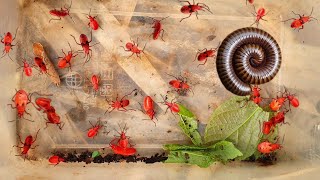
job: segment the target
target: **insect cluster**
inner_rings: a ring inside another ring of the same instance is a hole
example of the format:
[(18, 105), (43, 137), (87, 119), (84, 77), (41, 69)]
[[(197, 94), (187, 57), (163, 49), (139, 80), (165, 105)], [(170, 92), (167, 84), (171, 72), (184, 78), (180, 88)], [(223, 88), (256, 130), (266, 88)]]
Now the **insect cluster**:
[[(217, 47), (200, 49), (195, 55), (195, 59), (199, 62), (198, 67), (206, 64), (209, 58), (216, 58), (218, 74), (224, 86), (233, 93), (239, 95), (246, 95), (250, 94), (250, 100), (259, 105), (265, 99), (260, 94), (260, 88), (257, 86), (251, 86), (269, 82), (277, 73), (281, 64), (281, 54), (279, 46), (273, 37), (264, 31), (258, 28), (248, 27), (236, 31), (227, 36)], [(12, 99), (13, 102), (10, 106), (17, 109), (17, 114), (19, 118), (33, 121), (29, 119), (25, 118), (25, 114), (32, 116), (26, 110), (27, 105), (31, 103), (38, 111), (42, 111), (46, 116), (46, 127), (50, 124), (55, 124), (61, 131), (64, 125), (54, 107), (54, 104), (50, 98), (41, 95), (32, 101), (32, 95), (36, 93), (28, 94), (25, 90), (21, 89), (16, 92)], [(78, 41), (74, 35), (70, 34), (77, 45), (81, 46), (81, 50), (73, 51), (71, 45), (68, 43), (70, 50), (65, 52), (62, 48), (63, 56), (58, 57), (57, 67), (61, 69), (68, 68), (72, 72), (72, 60), (82, 52), (84, 55), (84, 65), (92, 59), (92, 47), (100, 43), (93, 43), (92, 35), (94, 31), (103, 30), (100, 25), (96, 16), (91, 16), (91, 8), (86, 16), (89, 19), (88, 26), (91, 29), (90, 38), (84, 34), (80, 34)], [(285, 102), (289, 102), (289, 106), (298, 107), (300, 103), (295, 96), (286, 91), (278, 98), (273, 99), (270, 103), (270, 110), (276, 113), (268, 122), (263, 122), (262, 133), (268, 135), (278, 124), (285, 124), (284, 120), (285, 116), (290, 110), (284, 107)], [(125, 125), (122, 129), (119, 124), (120, 130), (119, 135), (110, 141), (109, 146), (115, 154), (126, 156), (134, 155), (137, 151), (134, 146), (129, 141), (129, 137), (125, 135), (128, 129)], [(139, 90), (135, 89), (131, 92), (119, 97), (118, 94), (114, 101), (108, 102), (109, 107), (104, 114), (111, 113), (115, 110), (124, 112), (129, 111), (135, 111), (136, 109), (130, 107), (130, 101), (133, 94), (137, 94)], [(23, 68), (24, 75), (28, 77), (33, 76), (33, 66), (41, 73), (51, 76), (48, 72), (48, 68), (45, 62), (44, 56), (34, 56), (34, 64), (28, 62), (26, 58), (22, 58), (22, 65), (18, 68)], [(168, 83), (172, 91), (180, 95), (187, 96), (191, 91), (193, 94), (192, 84), (188, 82), (187, 78), (181, 75), (177, 76), (167, 74), (172, 78)], [(206, 11), (212, 14), (210, 9), (205, 3), (197, 3), (193, 0), (193, 4), (188, 1), (179, 1), (185, 3), (180, 10), (182, 14), (189, 14), (189, 16), (182, 18), (180, 22), (188, 18), (194, 13), (198, 19), (199, 11)], [(146, 95), (143, 99), (141, 106), (141, 110), (156, 126), (157, 110), (152, 96)], [(49, 24), (69, 16), (73, 22), (75, 22), (70, 13), (72, 5), (72, 0), (70, 5), (65, 5), (63, 8), (50, 10), (49, 13), (53, 18), (49, 19)], [(131, 53), (130, 57), (136, 55), (139, 59), (145, 50), (146, 43), (143, 48), (139, 48), (139, 38), (135, 41), (127, 42), (122, 48), (126, 51)], [(163, 23), (169, 16), (159, 20), (152, 18), (153, 22), (153, 30), (152, 37), (154, 41), (160, 38), (164, 41), (163, 36), (165, 32)], [(17, 32), (13, 35), (8, 31), (1, 40), (4, 45), (2, 59), (6, 54), (12, 60), (9, 54), (11, 49), (15, 46), (14, 42)], [(300, 15), (292, 12), (300, 17), (296, 19), (293, 18), (286, 21), (293, 20), (291, 27), (299, 30), (304, 28), (304, 24), (316, 18), (311, 17), (313, 9), (309, 16)], [(92, 139), (98, 135), (100, 130), (107, 127), (99, 119), (94, 125), (90, 121), (91, 126), (87, 131), (87, 137)], [(258, 149), (261, 153), (268, 154), (282, 147), (278, 144), (264, 141), (258, 145)], [(168, 100), (169, 97), (161, 95), (163, 99), (162, 104), (167, 106), (166, 113), (168, 109), (172, 114), (180, 112), (179, 107), (175, 99)], [(30, 135), (26, 137), (25, 142), (19, 141), (23, 144), (22, 151), (22, 155), (27, 156), (28, 151), (36, 140), (40, 129), (39, 129), (34, 138)], [(254, 12), (253, 14), (256, 18), (253, 24), (259, 25), (260, 20), (265, 20), (264, 17), (268, 14), (264, 8), (260, 8), (256, 11), (254, 6)], [(95, 93), (99, 91), (100, 87), (101, 79), (100, 75), (93, 74), (89, 80)], [(49, 158), (49, 162), (56, 165), (66, 160), (63, 158), (55, 155)], [(254, 4), (254, 0), (246, 0), (246, 3)], [(245, 72), (240, 78), (239, 72)], [(259, 67), (259, 71), (251, 70)], [(248, 61), (251, 66), (246, 66)], [(234, 42), (240, 43), (234, 46)], [(261, 58), (266, 51), (265, 57)], [(264, 61), (268, 58), (268, 62)]]
[[(250, 100), (259, 105), (263, 104), (266, 100), (268, 104), (267, 111), (271, 112), (272, 116), (268, 121), (263, 122), (262, 128), (261, 131), (263, 135), (261, 142), (259, 143), (257, 148), (259, 152), (265, 155), (269, 155), (282, 147), (279, 143), (275, 142), (271, 142), (267, 139), (275, 130), (280, 125), (284, 124), (288, 124), (285, 120), (285, 114), (291, 111), (291, 105), (295, 108), (299, 107), (299, 101), (297, 97), (293, 94), (290, 94), (286, 88), (284, 92), (281, 92), (281, 94), (279, 97), (273, 98), (270, 102), (270, 98), (263, 98), (260, 93), (261, 89), (257, 86), (253, 86), (252, 91), (250, 96)], [(280, 137), (277, 137), (277, 142), (279, 138)]]

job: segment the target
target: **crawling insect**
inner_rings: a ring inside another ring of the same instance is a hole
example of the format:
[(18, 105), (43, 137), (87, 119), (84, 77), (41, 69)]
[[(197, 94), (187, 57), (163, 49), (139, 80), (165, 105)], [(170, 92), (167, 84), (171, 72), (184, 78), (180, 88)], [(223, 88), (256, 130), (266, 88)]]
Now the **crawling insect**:
[(31, 98), (32, 94), (29, 94), (25, 91), (21, 89), (22, 90), (17, 91), (15, 95), (12, 98), (12, 102), (14, 102), (15, 106), (15, 107), (11, 104), (7, 104), (13, 109), (17, 109), (17, 113), (19, 118), (22, 118), (29, 121), (34, 122), (34, 121), (27, 119), (23, 117), (25, 113), (31, 116), (31, 114), (26, 111), (26, 107), (30, 102), (31, 104)]
[(71, 69), (71, 62), (72, 58), (76, 57), (79, 54), (74, 54), (71, 47), (69, 42), (68, 41), (69, 48), (70, 46), (70, 52), (69, 50), (67, 55), (63, 50), (64, 49), (61, 49), (63, 54), (64, 54), (64, 57), (58, 57), (59, 59), (58, 63), (58, 67), (62, 69), (67, 67), (68, 64), (69, 66), (70, 71)]
[(263, 141), (265, 142), (260, 142), (262, 143), (258, 144), (258, 148), (257, 146), (259, 152), (261, 152), (263, 154), (269, 154), (277, 150), (282, 148), (282, 146), (281, 145), (276, 143), (272, 143), (268, 141)]
[(88, 131), (87, 135), (89, 138), (93, 138), (98, 134), (100, 129), (104, 127), (105, 126), (101, 124), (101, 120), (99, 119), (94, 126), (89, 120), (89, 122), (91, 126), (92, 127), (88, 129)]
[(180, 77), (178, 78), (172, 75), (168, 74), (166, 75), (168, 75), (175, 78), (174, 80), (169, 81), (169, 85), (180, 95), (187, 95), (185, 94), (189, 91), (192, 91), (193, 92), (188, 83), (187, 84), (187, 79), (183, 77), (180, 74)]
[[(126, 124), (123, 129), (119, 128), (121, 129), (121, 132), (118, 132), (118, 133), (120, 136), (114, 138), (109, 144), (114, 153), (117, 154), (121, 155), (126, 156), (134, 155), (136, 153), (136, 149), (130, 144), (129, 139), (131, 137), (126, 136), (126, 134), (125, 134), (128, 129), (126, 128)], [(120, 127), (120, 124), (119, 126)]]
[(290, 103), (289, 105), (291, 105), (296, 108), (299, 106), (299, 102), (298, 98), (296, 98), (294, 94), (290, 94), (286, 88), (285, 87), (284, 97), (288, 99)]
[(149, 17), (150, 18), (153, 20), (153, 24), (155, 24), (151, 27), (155, 29), (154, 30), (152, 34), (149, 36), (153, 35), (153, 39), (156, 40), (159, 38), (161, 31), (162, 33), (161, 38), (164, 42), (163, 36), (165, 31), (162, 26), (161, 21), (162, 21), (170, 16), (166, 16), (168, 17), (163, 18), (160, 20), (159, 20)]
[(175, 100), (173, 99), (172, 98), (171, 102), (168, 102), (167, 100), (167, 96), (163, 97), (161, 94), (161, 96), (163, 100), (163, 101), (162, 103), (166, 105), (167, 105), (167, 110), (166, 108), (165, 114), (166, 114), (168, 109), (170, 109), (171, 113), (174, 115), (173, 113), (177, 113), (181, 111), (180, 110), (178, 104), (176, 102), (172, 102)]
[(121, 111), (127, 112), (125, 111), (131, 110), (136, 111), (133, 109), (126, 109), (127, 106), (129, 106), (130, 102), (126, 97), (132, 94), (132, 93), (137, 91), (137, 89), (134, 89), (131, 93), (127, 94), (124, 96), (119, 100), (118, 99), (118, 95), (117, 93), (116, 101), (112, 101), (111, 103), (108, 102), (110, 106), (105, 113), (106, 114), (111, 107), (112, 109), (112, 110), (108, 112), (111, 113), (113, 110), (118, 109), (116, 110)]
[(251, 26), (255, 24), (258, 26), (256, 27), (258, 27), (260, 20), (266, 21), (268, 21), (262, 18), (267, 15), (269, 12), (266, 13), (266, 10), (263, 8), (259, 8), (257, 12), (254, 5), (253, 4), (254, 9), (254, 13), (252, 13), (256, 18), (254, 23), (249, 26)]
[(65, 3), (64, 8), (63, 10), (62, 6), (60, 10), (54, 9), (49, 11), (49, 13), (53, 16), (60, 18), (58, 19), (51, 18), (49, 21), (49, 23), (53, 20), (61, 20), (61, 17), (69, 16), (74, 23), (75, 23), (71, 15), (70, 14), (70, 9), (72, 5), (72, 0), (71, 1), (69, 8), (68, 6), (67, 8)]
[(178, 1), (181, 2), (185, 2), (189, 4), (184, 6), (183, 6), (180, 11), (184, 14), (189, 14), (189, 16), (181, 19), (180, 22), (183, 20), (188, 18), (191, 17), (192, 13), (195, 13), (198, 20), (198, 11), (203, 10), (201, 11), (205, 11), (205, 10), (211, 13), (212, 14), (213, 14), (210, 9), (207, 5), (203, 3), (197, 3), (196, 5), (194, 0), (193, 0), (193, 4), (192, 4), (188, 1)]
[(218, 46), (219, 47), (213, 48), (212, 47), (209, 51), (207, 48), (205, 48), (201, 50), (199, 49), (197, 53), (194, 62), (196, 59), (200, 62), (204, 61), (204, 63), (203, 64), (199, 64), (198, 67), (201, 65), (205, 65), (209, 57), (211, 57), (215, 58), (216, 56), (217, 49), (219, 48), (220, 42)]
[(100, 76), (94, 75), (92, 75), (91, 79), (91, 83), (93, 87), (94, 92), (95, 90), (95, 95), (98, 90), (99, 92), (100, 81), (99, 83), (100, 79)]
[(13, 49), (12, 47), (17, 45), (15, 44), (16, 45), (12, 44), (16, 37), (17, 32), (18, 28), (17, 27), (15, 35), (12, 39), (12, 34), (9, 32), (6, 33), (3, 38), (1, 36), (1, 44), (2, 42), (5, 46), (4, 48), (2, 57), (0, 59), (4, 57), (5, 55), (9, 55), (7, 56), (13, 61), (9, 53), (11, 52), (9, 51)]
[(32, 76), (32, 70), (31, 66), (26, 59), (22, 59), (24, 60), (21, 62), (23, 62), (23, 66), (22, 66), (17, 69), (23, 68), (23, 73), (28, 77)]
[(278, 97), (280, 98), (273, 99), (269, 105), (270, 109), (274, 111), (276, 111), (280, 110), (280, 109), (283, 105), (286, 99), (285, 97)]
[(35, 57), (34, 60), (36, 66), (39, 67), (41, 73), (48, 74), (48, 70), (47, 67), (42, 58), (38, 57)]
[(35, 142), (37, 138), (38, 132), (39, 134), (40, 129), (39, 129), (36, 134), (35, 138), (33, 140), (33, 136), (31, 135), (30, 135), (26, 137), (24, 142), (21, 141), (21, 138), (19, 134), (16, 135), (20, 138), (19, 139), (20, 143), (24, 145), (21, 147), (17, 145), (12, 146), (14, 147), (22, 148), (22, 151), (20, 155), (15, 155), (18, 156), (24, 156), (24, 161), (30, 149), (35, 149), (38, 145), (33, 147), (33, 148), (31, 147)]
[(50, 111), (46, 111), (47, 115), (47, 119), (48, 119), (46, 123), (46, 129), (48, 126), (48, 124), (56, 124), (61, 131), (64, 125), (65, 124), (60, 121), (60, 117), (55, 111), (54, 107), (51, 107)]
[[(142, 112), (149, 116), (152, 121), (153, 121), (155, 125), (156, 127), (156, 124), (154, 120), (153, 120), (154, 118), (158, 119), (155, 116), (156, 113), (154, 109), (154, 103), (151, 97), (150, 96), (147, 96), (144, 98), (143, 107), (144, 112), (143, 110)], [(140, 102), (139, 104), (141, 105)]]
[(126, 43), (125, 47), (121, 46), (119, 47), (122, 47), (125, 51), (132, 52), (132, 54), (127, 58), (129, 58), (135, 54), (136, 54), (136, 56), (140, 58), (141, 60), (141, 58), (140, 54), (145, 52), (144, 51), (144, 50), (146, 46), (146, 43), (143, 49), (141, 51), (138, 46), (139, 46), (138, 43), (138, 37), (137, 40), (137, 45), (132, 39), (131, 41), (133, 42), (130, 42)]
[(80, 39), (80, 43), (78, 43), (73, 35), (71, 35), (75, 41), (77, 43), (75, 44), (81, 45), (83, 50), (76, 51), (78, 52), (83, 51), (85, 55), (85, 57), (84, 55), (85, 61), (83, 65), (90, 61), (90, 60), (92, 56), (92, 50), (89, 48), (94, 46), (98, 44), (99, 44), (99, 42), (94, 44), (95, 45), (90, 46), (90, 44), (92, 41), (92, 30), (91, 33), (90, 41), (89, 41), (87, 36), (85, 34), (81, 34), (79, 38)]
[(43, 110), (44, 112), (52, 110), (51, 109), (51, 99), (49, 98), (39, 97), (35, 100), (35, 104), (38, 106), (36, 108), (38, 111)]
[(292, 11), (293, 14), (299, 16), (299, 18), (291, 18), (287, 20), (283, 21), (284, 22), (291, 20), (293, 20), (293, 21), (290, 26), (294, 29), (298, 29), (299, 32), (302, 29), (304, 29), (304, 24), (313, 20), (317, 20), (318, 21), (317, 19), (311, 16), (313, 12), (313, 6), (310, 14), (311, 15), (305, 16), (303, 13), (302, 17), (300, 14), (296, 14), (296, 13)]
[(90, 15), (91, 11), (91, 7), (89, 13), (90, 14), (86, 14), (88, 19), (89, 19), (89, 21), (88, 25), (92, 30), (96, 30), (100, 27), (102, 29), (96, 19), (97, 16), (94, 16), (94, 17)]
[(51, 164), (56, 166), (57, 165), (61, 162), (64, 162), (65, 160), (65, 159), (59, 156), (55, 155), (51, 156), (48, 160)]

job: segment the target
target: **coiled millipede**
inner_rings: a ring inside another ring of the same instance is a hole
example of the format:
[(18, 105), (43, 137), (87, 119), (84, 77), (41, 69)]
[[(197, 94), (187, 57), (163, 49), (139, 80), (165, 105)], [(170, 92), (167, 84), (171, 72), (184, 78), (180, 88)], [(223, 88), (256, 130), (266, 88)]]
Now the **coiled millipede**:
[(224, 39), (219, 48), (216, 63), (217, 70), (220, 80), (227, 90), (237, 95), (243, 96), (251, 93), (251, 86), (252, 84), (256, 85), (266, 83), (273, 79), (279, 71), (281, 63), (281, 53), (279, 45), (271, 35), (261, 29), (250, 27), (246, 27), (235, 31), (230, 34)]

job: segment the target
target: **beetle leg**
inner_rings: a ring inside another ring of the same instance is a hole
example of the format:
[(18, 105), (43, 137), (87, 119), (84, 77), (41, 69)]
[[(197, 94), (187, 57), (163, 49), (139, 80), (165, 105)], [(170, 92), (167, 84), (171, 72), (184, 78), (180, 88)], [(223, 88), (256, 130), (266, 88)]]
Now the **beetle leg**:
[(14, 108), (12, 104), (8, 104), (6, 105), (11, 106), (12, 110), (13, 109), (17, 108), (15, 106)]
[(56, 19), (52, 18), (49, 20), (49, 24), (52, 20), (61, 20), (61, 17), (58, 18), (60, 19)]
[[(192, 4), (188, 1), (178, 1), (181, 2), (186, 2), (190, 5)], [(193, 0), (193, 1), (194, 1), (195, 0)]]
[(198, 16), (198, 11), (194, 12), (196, 13), (196, 18), (199, 19)]
[(290, 20), (296, 20), (293, 18), (288, 19), (280, 22), (286, 22)]
[(207, 4), (201, 3), (197, 3), (197, 5), (202, 5), (202, 7), (212, 14), (213, 14), (210, 9), (209, 6), (205, 5)]
[(182, 22), (182, 20), (189, 18), (192, 14), (191, 12), (189, 15), (189, 16), (181, 19), (180, 22)]
[(93, 45), (88, 47), (92, 47), (98, 44), (100, 44), (100, 42), (98, 42)]
[(40, 129), (39, 129), (36, 134), (35, 139), (31, 142), (34, 143), (37, 139), (38, 134), (40, 130)]
[[(108, 112), (110, 113), (114, 110), (116, 109), (114, 108), (113, 107), (111, 111)], [(108, 111), (109, 109), (109, 107), (105, 113), (105, 115)]]
[(123, 47), (125, 46), (119, 46), (121, 47), (125, 50), (123, 51), (129, 51), (131, 50), (127, 50)]
[(91, 29), (90, 35), (90, 39), (89, 43), (93, 42), (92, 41), (92, 31)]
[[(72, 35), (70, 33), (70, 36), (72, 36), (76, 43), (76, 44), (80, 45), (82, 44), (79, 44), (76, 40), (76, 38)], [(80, 51), (81, 51), (81, 50), (80, 49)]]
[(201, 65), (205, 65), (207, 61), (207, 57), (205, 61), (203, 64), (200, 64), (196, 67), (199, 67)]
[(34, 149), (40, 145), (37, 145), (32, 148), (30, 146), (30, 149)]
[(293, 11), (292, 12), (293, 14), (299, 16), (300, 19), (301, 17), (301, 15), (296, 13)]
[(126, 59), (128, 59), (134, 55), (135, 53), (134, 52)]

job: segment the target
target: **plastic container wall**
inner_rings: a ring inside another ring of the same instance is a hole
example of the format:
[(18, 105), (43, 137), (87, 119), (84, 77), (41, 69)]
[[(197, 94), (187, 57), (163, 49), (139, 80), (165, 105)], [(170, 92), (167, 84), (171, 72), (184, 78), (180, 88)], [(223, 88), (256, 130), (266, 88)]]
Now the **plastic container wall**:
[[(85, 121), (64, 117), (66, 124), (63, 136), (53, 136), (57, 128), (48, 126), (47, 133), (41, 132), (39, 154), (36, 161), (24, 161), (19, 157), (13, 156), (18, 153), (12, 146), (16, 144), (16, 129), (25, 134), (43, 127), (42, 115), (37, 114), (35, 128), (29, 127), (27, 122), (11, 123), (6, 121), (15, 119), (15, 111), (7, 107), (16, 88), (24, 87), (31, 91), (37, 86), (44, 93), (48, 89), (59, 94), (52, 99), (62, 114), (76, 115), (78, 105), (73, 96), (85, 97), (86, 88), (67, 92), (67, 80), (59, 90), (52, 86), (48, 80), (39, 76), (34, 80), (25, 80), (16, 69), (16, 65), (7, 58), (1, 60), (1, 83), (3, 88), (1, 92), (1, 133), (3, 147), (0, 152), (1, 174), (9, 179), (21, 178), (21, 179), (50, 177), (63, 178), (85, 176), (91, 177), (100, 176), (108, 177), (118, 175), (123, 178), (134, 176), (138, 179), (173, 179), (202, 177), (208, 179), (213, 177), (222, 178), (267, 178), (276, 177), (282, 179), (302, 178), (301, 176), (314, 178), (319, 167), (318, 157), (319, 151), (317, 140), (319, 136), (320, 86), (316, 84), (319, 80), (317, 53), (319, 45), (319, 25), (316, 21), (306, 25), (304, 30), (298, 32), (291, 29), (288, 21), (285, 25), (279, 21), (293, 17), (292, 11), (308, 14), (314, 6), (314, 17), (318, 17), (319, 1), (268, 1), (256, 0), (257, 6), (264, 6), (267, 10), (272, 9), (267, 22), (263, 22), (260, 27), (274, 36), (280, 44), (283, 55), (283, 63), (279, 74), (272, 84), (270, 91), (275, 91), (279, 85), (284, 85), (297, 93), (302, 106), (287, 117), (290, 126), (283, 127), (282, 134), (286, 135), (279, 163), (268, 167), (260, 167), (255, 164), (243, 163), (217, 164), (205, 170), (194, 166), (167, 164), (117, 164), (103, 165), (63, 164), (56, 167), (49, 166), (46, 159), (55, 148), (100, 148), (106, 146), (111, 136), (101, 136), (93, 142), (86, 142), (83, 131), (88, 128), (88, 120), (96, 121), (97, 116), (87, 117)], [(94, 56), (87, 72), (100, 73), (99, 59), (106, 65), (105, 69), (114, 69), (114, 78), (104, 82), (112, 84), (115, 90), (110, 97), (114, 99), (117, 92), (123, 95), (135, 88), (141, 89), (143, 95), (164, 92), (167, 88), (165, 82), (171, 79), (165, 73), (177, 74), (181, 72), (192, 72), (190, 79), (201, 84), (195, 86), (195, 97), (180, 99), (196, 113), (200, 121), (205, 124), (208, 117), (213, 109), (208, 109), (208, 105), (216, 106), (230, 96), (224, 89), (216, 75), (215, 65), (210, 61), (201, 71), (192, 60), (196, 50), (208, 46), (216, 47), (225, 36), (234, 30), (251, 24), (253, 20), (250, 12), (254, 9), (250, 6), (245, 6), (245, 2), (218, 0), (214, 2), (206, 2), (215, 14), (202, 13), (199, 21), (194, 17), (179, 23), (180, 18), (184, 17), (179, 11), (181, 3), (166, 1), (113, 1), (93, 2), (85, 1), (73, 2), (71, 14), (77, 22), (88, 22), (83, 14), (91, 7), (93, 14), (99, 14), (98, 18), (105, 29), (94, 34), (93, 41), (102, 43), (93, 48)], [(60, 22), (48, 23), (50, 17), (46, 12), (52, 8), (59, 8), (64, 2), (58, 3), (51, 1), (26, 1), (16, 2), (0, 0), (1, 16), (4, 20), (0, 24), (1, 33), (9, 31), (14, 32), (19, 23), (19, 41), (23, 40), (27, 46), (19, 45), (19, 52), (15, 48), (16, 58), (21, 57), (25, 51), (32, 58), (31, 44), (36, 41), (42, 42), (48, 49), (50, 59), (61, 55), (61, 48), (68, 49), (67, 40), (73, 47), (78, 48), (69, 34), (77, 36), (84, 32), (89, 36), (90, 32), (85, 23), (74, 25), (68, 17)], [(160, 116), (155, 128), (152, 122), (142, 120), (144, 116), (137, 112), (125, 115), (117, 113), (111, 116), (103, 116), (104, 108), (89, 112), (100, 115), (109, 122), (110, 129), (117, 128), (117, 121), (128, 124), (130, 136), (136, 137), (135, 142), (141, 152), (150, 153), (161, 148), (162, 143), (185, 142), (185, 138), (180, 132), (174, 118), (169, 113), (165, 116)], [(166, 42), (146, 40), (151, 32), (151, 21), (143, 16), (164, 17), (171, 16), (165, 21), (166, 29), (165, 37)], [(141, 37), (141, 47), (147, 41), (146, 52), (141, 61), (137, 58), (125, 59), (130, 55), (118, 48), (131, 39)], [(80, 71), (82, 76), (87, 73), (82, 67), (82, 59), (77, 57), (73, 71)], [(103, 96), (99, 94), (93, 104), (108, 108)], [(133, 107), (139, 107), (138, 103), (143, 97), (139, 95), (133, 98)], [(157, 109), (163, 114), (163, 106), (157, 105)], [(142, 73), (134, 70), (144, 68), (147, 72)], [(144, 86), (145, 81), (151, 82), (153, 86)], [(59, 74), (68, 74), (66, 69)], [(168, 129), (172, 130), (171, 134), (165, 133)], [(69, 100), (60, 102), (61, 97)], [(157, 102), (162, 99), (156, 96)], [(185, 58), (192, 61), (185, 62)], [(181, 38), (180, 42), (175, 37)], [(85, 86), (85, 76), (83, 82)]]

